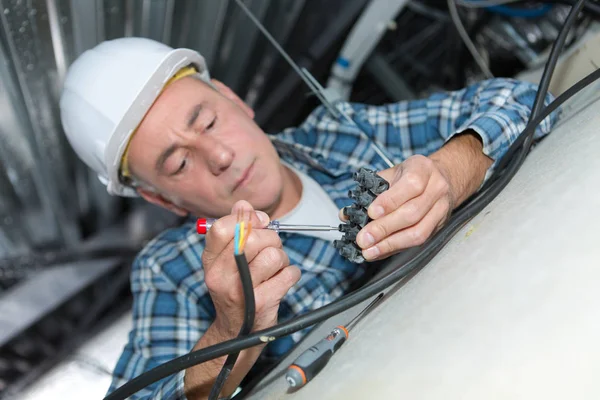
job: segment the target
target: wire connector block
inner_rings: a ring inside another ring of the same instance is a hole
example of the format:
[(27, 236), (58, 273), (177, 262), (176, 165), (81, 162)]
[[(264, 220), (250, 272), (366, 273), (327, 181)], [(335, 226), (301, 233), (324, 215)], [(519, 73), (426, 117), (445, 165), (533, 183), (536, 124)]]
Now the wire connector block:
[(356, 238), (360, 230), (371, 221), (368, 215), (367, 209), (377, 196), (385, 191), (389, 188), (389, 183), (374, 171), (363, 167), (353, 174), (353, 179), (357, 182), (358, 187), (349, 191), (348, 195), (355, 203), (343, 209), (343, 213), (348, 219), (347, 223), (340, 224), (339, 231), (344, 233), (341, 240), (334, 240), (334, 246), (339, 252), (341, 256), (355, 263), (361, 263), (365, 261), (362, 255), (362, 250), (356, 243)]

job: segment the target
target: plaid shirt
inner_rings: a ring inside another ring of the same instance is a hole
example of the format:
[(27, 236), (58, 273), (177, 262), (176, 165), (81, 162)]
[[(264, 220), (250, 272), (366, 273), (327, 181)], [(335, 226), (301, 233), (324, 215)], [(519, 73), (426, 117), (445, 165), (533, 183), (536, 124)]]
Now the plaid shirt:
[[(499, 159), (526, 124), (537, 88), (533, 85), (508, 79), (496, 79), (478, 83), (459, 91), (435, 94), (426, 99), (378, 106), (342, 103), (343, 109), (353, 118), (358, 118), (372, 127), (370, 140), (363, 138), (355, 125), (332, 118), (323, 107), (317, 108), (302, 125), (273, 136), (272, 140), (282, 159), (309, 175), (319, 183), (339, 208), (353, 203), (347, 196), (348, 190), (356, 186), (351, 174), (362, 166), (377, 170), (387, 169), (386, 165), (369, 145), (374, 135), (376, 141), (397, 164), (414, 154), (428, 155), (438, 149), (455, 134), (469, 129), (478, 133), (483, 141), (483, 152), (495, 160)], [(164, 232), (148, 244), (137, 257), (132, 267), (131, 286), (133, 297), (133, 327), (126, 345), (116, 367), (109, 392), (142, 373), (174, 358), (188, 353), (215, 319), (215, 310), (205, 283), (201, 259), (204, 243), (203, 237), (196, 234), (194, 220), (190, 219), (186, 224)], [(298, 266), (302, 272), (301, 280), (285, 295), (279, 310), (279, 322), (328, 304), (344, 294), (365, 274), (364, 265), (354, 264), (342, 258), (328, 241), (296, 234), (280, 233), (281, 240), (292, 264)], [(182, 371), (142, 390), (132, 397), (136, 399), (185, 399)], [(276, 359), (291, 349), (306, 331), (275, 340), (264, 349), (263, 356)], [(549, 132), (557, 117), (554, 113), (537, 128), (536, 135), (539, 139)], [(494, 170), (495, 162), (486, 175), (486, 181)]]

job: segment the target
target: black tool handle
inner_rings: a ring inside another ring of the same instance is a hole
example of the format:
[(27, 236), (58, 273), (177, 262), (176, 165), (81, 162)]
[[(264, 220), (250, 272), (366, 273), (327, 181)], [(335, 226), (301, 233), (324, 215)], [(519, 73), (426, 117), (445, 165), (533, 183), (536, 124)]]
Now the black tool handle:
[(344, 327), (338, 326), (326, 337), (313, 346), (308, 349), (301, 354), (288, 369), (286, 375), (286, 379), (291, 386), (296, 388), (302, 386), (314, 378), (323, 368), (334, 354), (348, 338), (348, 332)]

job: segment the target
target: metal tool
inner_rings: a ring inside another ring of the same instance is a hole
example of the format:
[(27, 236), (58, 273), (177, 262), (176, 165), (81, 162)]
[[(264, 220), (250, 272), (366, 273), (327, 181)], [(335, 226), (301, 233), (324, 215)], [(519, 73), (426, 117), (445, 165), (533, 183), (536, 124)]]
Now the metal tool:
[[(321, 225), (313, 225), (291, 224), (281, 224), (279, 221), (275, 220), (269, 223), (264, 229), (268, 229), (276, 231), (277, 233), (281, 232), (308, 231), (338, 231), (340, 230), (339, 226)], [(199, 218), (196, 225), (198, 234), (206, 234), (212, 226), (217, 219), (211, 218)]]
[(288, 368), (286, 375), (286, 379), (290, 386), (294, 388), (298, 388), (304, 385), (311, 380), (323, 369), (333, 355), (342, 345), (348, 338), (349, 332), (356, 324), (385, 294), (381, 293), (363, 310), (345, 326), (341, 325), (336, 327), (329, 335), (301, 354)]

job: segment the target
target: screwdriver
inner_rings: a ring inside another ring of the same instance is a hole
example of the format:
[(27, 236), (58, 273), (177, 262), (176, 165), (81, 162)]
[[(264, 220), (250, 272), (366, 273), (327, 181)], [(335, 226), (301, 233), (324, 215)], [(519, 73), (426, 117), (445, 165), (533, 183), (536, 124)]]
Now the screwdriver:
[[(266, 229), (274, 230), (278, 233), (281, 231), (285, 232), (292, 231), (339, 231), (339, 226), (321, 225), (310, 225), (288, 224), (281, 224), (279, 221), (275, 220), (270, 222), (265, 228)], [(199, 218), (196, 225), (198, 234), (206, 234), (211, 227), (217, 219), (213, 218)]]
[(325, 366), (333, 355), (342, 345), (348, 338), (349, 331), (366, 313), (370, 309), (385, 295), (381, 293), (363, 310), (345, 326), (341, 325), (332, 330), (330, 334), (319, 342), (302, 353), (288, 368), (286, 375), (286, 379), (291, 388), (298, 388), (304, 385), (315, 377)]

